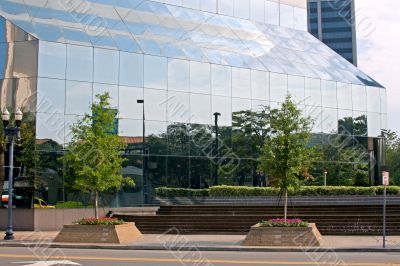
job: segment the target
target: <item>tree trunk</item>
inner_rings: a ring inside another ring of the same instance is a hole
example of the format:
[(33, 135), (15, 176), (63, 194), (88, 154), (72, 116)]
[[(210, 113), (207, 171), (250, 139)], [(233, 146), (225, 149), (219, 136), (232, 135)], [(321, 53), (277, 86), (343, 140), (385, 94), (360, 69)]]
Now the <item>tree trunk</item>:
[(285, 189), (284, 202), (284, 220), (286, 224), (287, 220), (287, 209), (288, 205), (287, 207), (288, 203), (288, 193), (287, 189)]
[(99, 218), (98, 213), (98, 191), (95, 191), (94, 207), (95, 214), (95, 218), (97, 219)]

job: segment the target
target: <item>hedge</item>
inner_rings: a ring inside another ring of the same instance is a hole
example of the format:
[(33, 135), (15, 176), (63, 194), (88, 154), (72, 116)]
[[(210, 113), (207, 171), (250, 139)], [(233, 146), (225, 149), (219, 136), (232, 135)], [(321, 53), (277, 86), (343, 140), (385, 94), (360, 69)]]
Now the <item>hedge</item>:
[[(256, 197), (279, 196), (279, 189), (268, 187), (255, 187), (233, 186), (216, 186), (208, 189), (195, 189), (173, 188), (162, 187), (156, 189), (156, 196), (163, 198), (182, 197)], [(321, 186), (304, 186), (297, 190), (289, 189), (289, 195), (294, 196), (327, 196), (362, 195), (369, 195), (371, 196), (383, 194), (383, 187), (361, 187), (329, 186), (325, 187)], [(391, 186), (387, 188), (387, 193), (390, 195), (400, 195), (400, 187)]]
[(195, 189), (177, 188), (173, 188), (161, 187), (155, 189), (156, 195), (157, 196), (162, 198), (181, 197), (208, 197), (209, 195), (209, 189)]

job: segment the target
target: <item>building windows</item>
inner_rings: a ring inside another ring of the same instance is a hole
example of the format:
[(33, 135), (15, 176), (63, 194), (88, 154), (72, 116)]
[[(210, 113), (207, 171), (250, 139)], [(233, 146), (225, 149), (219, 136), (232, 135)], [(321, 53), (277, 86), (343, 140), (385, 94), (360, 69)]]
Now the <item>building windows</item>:
[(168, 62), (168, 90), (181, 91), (185, 92), (189, 92), (190, 82), (190, 76), (189, 61), (183, 60), (173, 59), (169, 59)]
[(232, 92), (231, 90), (232, 82), (232, 72), (231, 67), (216, 65), (212, 64), (214, 65), (211, 65), (211, 78), (212, 94), (214, 95), (227, 96), (231, 96)]
[(120, 66), (119, 81), (119, 85), (126, 86), (143, 87), (144, 83), (143, 78), (143, 55), (139, 54), (120, 52)]

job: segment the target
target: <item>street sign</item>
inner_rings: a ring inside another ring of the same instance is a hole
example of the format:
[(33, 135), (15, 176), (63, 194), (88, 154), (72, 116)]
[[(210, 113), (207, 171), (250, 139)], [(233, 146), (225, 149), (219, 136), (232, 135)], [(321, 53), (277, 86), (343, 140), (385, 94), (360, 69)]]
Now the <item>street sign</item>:
[(389, 172), (384, 171), (383, 173), (382, 171), (383, 181), (383, 185), (385, 186), (389, 186)]

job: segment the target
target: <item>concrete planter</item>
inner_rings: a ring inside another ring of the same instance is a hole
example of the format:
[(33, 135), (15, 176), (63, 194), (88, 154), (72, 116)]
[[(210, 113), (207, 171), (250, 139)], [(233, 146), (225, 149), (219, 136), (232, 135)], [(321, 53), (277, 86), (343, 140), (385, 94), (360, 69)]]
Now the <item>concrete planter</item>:
[(281, 247), (285, 246), (290, 247), (317, 247), (321, 246), (322, 242), (322, 237), (315, 224), (309, 224), (308, 227), (263, 227), (259, 224), (255, 224), (257, 225), (252, 226), (248, 234), (245, 239), (242, 243), (243, 246), (274, 246)]
[(125, 223), (121, 225), (65, 225), (53, 242), (83, 243), (97, 243), (120, 244), (133, 243), (142, 236), (141, 232), (136, 228), (135, 223)]

